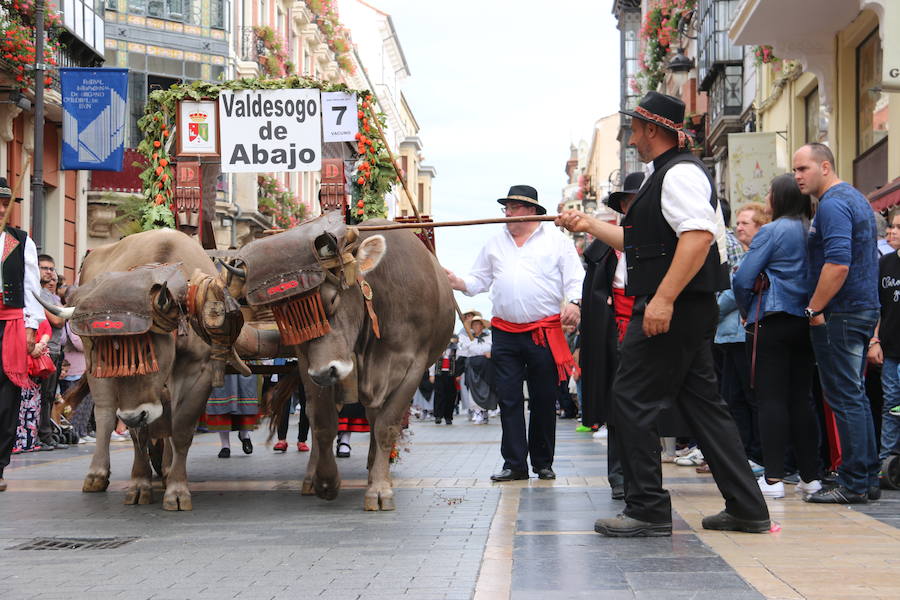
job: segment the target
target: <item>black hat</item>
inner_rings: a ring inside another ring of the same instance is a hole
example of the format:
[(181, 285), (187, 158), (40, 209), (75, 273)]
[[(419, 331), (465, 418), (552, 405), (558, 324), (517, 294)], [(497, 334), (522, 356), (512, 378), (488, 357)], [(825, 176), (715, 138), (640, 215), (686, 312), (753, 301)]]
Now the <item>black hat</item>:
[(537, 209), (537, 214), (541, 215), (546, 214), (547, 210), (538, 202), (538, 193), (536, 189), (527, 185), (515, 185), (510, 187), (507, 197), (501, 198), (496, 201), (504, 205), (511, 201), (520, 202), (524, 204), (535, 206)]
[(609, 194), (605, 202), (609, 208), (621, 214), (624, 214), (621, 204), (625, 196), (631, 194), (637, 194), (643, 183), (645, 176), (643, 172), (632, 172), (627, 175), (624, 181), (623, 190)]
[(650, 90), (641, 100), (637, 107), (633, 110), (625, 110), (619, 112), (648, 122), (654, 123), (671, 131), (678, 132), (682, 130), (685, 112), (685, 104), (681, 99)]
[(6, 178), (0, 176), (0, 198), (11, 198), (11, 191), (8, 185)]

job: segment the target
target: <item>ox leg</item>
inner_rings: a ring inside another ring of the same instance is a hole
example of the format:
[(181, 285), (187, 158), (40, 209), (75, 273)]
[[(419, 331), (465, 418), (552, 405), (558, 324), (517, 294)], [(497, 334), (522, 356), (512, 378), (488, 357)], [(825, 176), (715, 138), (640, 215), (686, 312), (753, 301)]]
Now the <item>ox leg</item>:
[(125, 493), (124, 505), (148, 504), (152, 503), (152, 473), (150, 461), (147, 449), (147, 432), (146, 428), (130, 429), (133, 444), (134, 454), (130, 486)]
[(313, 439), (313, 449), (315, 461), (311, 455), (307, 468), (307, 473), (301, 489), (302, 493), (314, 492), (318, 497), (328, 500), (333, 500), (337, 497), (340, 487), (340, 477), (334, 453), (334, 443), (337, 433), (338, 414), (334, 400), (335, 388), (321, 388), (311, 384), (307, 388), (307, 407)]
[(114, 400), (112, 395), (96, 388), (104, 387), (102, 383), (93, 378), (91, 384), (95, 405), (94, 409), (96, 425), (96, 445), (90, 466), (83, 483), (83, 492), (102, 492), (106, 490), (109, 484), (110, 468), (110, 437), (116, 425), (116, 418)]
[(173, 511), (185, 511), (192, 510), (192, 499), (188, 484), (186, 468), (187, 455), (193, 439), (198, 421), (205, 408), (211, 389), (211, 363), (203, 363), (199, 373), (197, 373), (198, 363), (192, 362), (185, 367), (195, 373), (192, 377), (186, 377), (184, 372), (178, 374), (178, 380), (181, 385), (173, 389), (172, 400), (172, 431), (169, 440), (171, 459), (166, 476), (166, 489), (163, 501), (163, 509)]
[(422, 369), (412, 369), (417, 375), (413, 377), (407, 376), (401, 384), (387, 399), (381, 409), (368, 409), (367, 413), (371, 426), (370, 456), (374, 446), (374, 457), (370, 458), (369, 473), (369, 481), (364, 500), (364, 509), (368, 511), (393, 511), (395, 507), (389, 463), (391, 451), (400, 434), (403, 414), (420, 380)]

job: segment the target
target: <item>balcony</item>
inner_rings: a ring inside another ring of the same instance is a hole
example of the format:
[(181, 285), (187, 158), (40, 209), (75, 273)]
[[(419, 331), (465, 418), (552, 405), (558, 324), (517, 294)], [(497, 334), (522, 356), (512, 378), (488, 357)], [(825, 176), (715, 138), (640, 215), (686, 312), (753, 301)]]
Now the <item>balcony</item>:
[(699, 33), (697, 41), (697, 65), (699, 90), (709, 92), (717, 75), (728, 65), (740, 65), (743, 60), (743, 46), (732, 44), (728, 37), (728, 28), (740, 4), (740, 0), (699, 0), (694, 18), (699, 21)]

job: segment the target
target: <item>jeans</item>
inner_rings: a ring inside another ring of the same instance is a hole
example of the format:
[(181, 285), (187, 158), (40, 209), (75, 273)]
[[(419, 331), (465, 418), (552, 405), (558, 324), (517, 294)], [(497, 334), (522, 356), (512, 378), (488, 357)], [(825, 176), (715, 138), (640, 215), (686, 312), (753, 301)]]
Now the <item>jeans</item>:
[(879, 314), (877, 309), (858, 311), (854, 313), (830, 313), (824, 325), (810, 327), (810, 333), (825, 398), (834, 413), (840, 439), (842, 463), (838, 469), (838, 480), (840, 484), (855, 494), (865, 494), (870, 487), (879, 485), (880, 464), (878, 460), (878, 448), (869, 400), (865, 394), (863, 375), (868, 341), (872, 336)]
[(900, 416), (890, 414), (891, 407), (900, 406), (900, 360), (885, 357), (882, 369), (882, 380), (884, 399), (882, 410), (881, 446), (879, 462), (893, 454), (900, 454)]

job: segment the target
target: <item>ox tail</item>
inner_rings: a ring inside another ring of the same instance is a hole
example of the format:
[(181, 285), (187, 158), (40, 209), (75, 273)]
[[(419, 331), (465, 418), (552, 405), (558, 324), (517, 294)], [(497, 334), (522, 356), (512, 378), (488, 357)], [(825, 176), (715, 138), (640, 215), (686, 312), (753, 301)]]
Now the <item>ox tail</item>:
[(80, 379), (73, 385), (69, 387), (63, 395), (64, 405), (64, 410), (69, 407), (73, 411), (77, 408), (85, 397), (91, 393), (87, 381), (86, 376), (82, 375)]
[(300, 376), (298, 372), (292, 372), (285, 374), (280, 374), (278, 382), (263, 394), (261, 411), (268, 416), (269, 422), (269, 435), (266, 442), (270, 442), (276, 434), (278, 426), (285, 411), (292, 395), (300, 383)]

